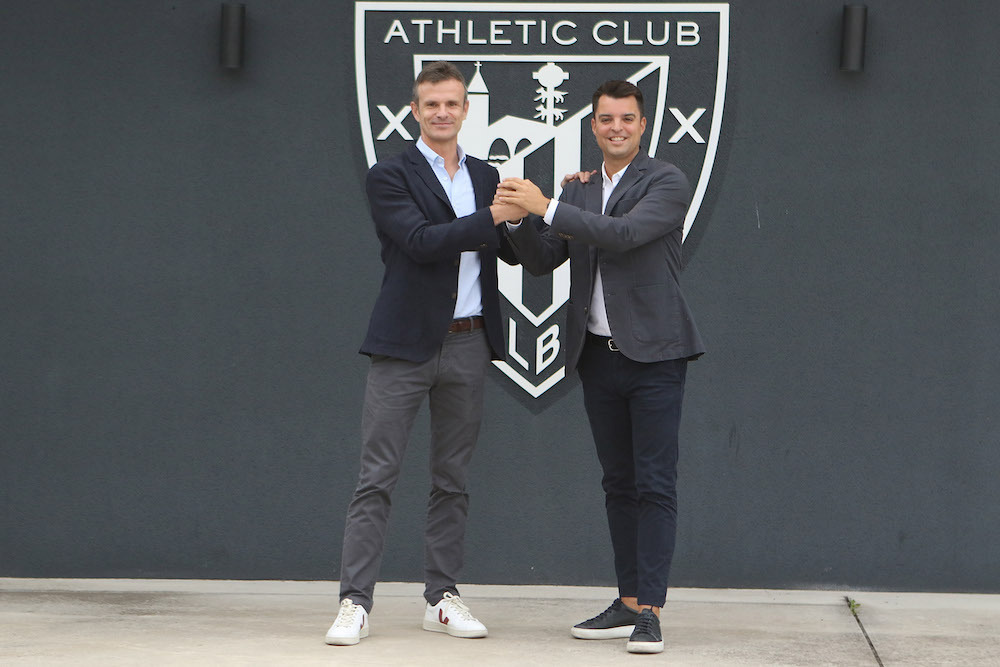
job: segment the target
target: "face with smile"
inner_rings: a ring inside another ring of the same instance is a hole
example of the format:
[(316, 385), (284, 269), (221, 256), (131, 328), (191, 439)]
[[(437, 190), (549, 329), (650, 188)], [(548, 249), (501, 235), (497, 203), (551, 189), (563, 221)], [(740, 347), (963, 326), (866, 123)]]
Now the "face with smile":
[(627, 166), (638, 153), (640, 146), (639, 142), (646, 126), (646, 119), (642, 117), (635, 97), (614, 98), (603, 94), (598, 100), (592, 119), (592, 129), (598, 145), (602, 152), (608, 172), (612, 174)]
[(411, 102), (411, 113), (419, 124), (424, 142), (433, 149), (448, 147), (456, 141), (469, 106), (464, 85), (459, 80), (449, 79), (435, 83), (425, 82), (420, 84), (417, 89), (417, 102)]

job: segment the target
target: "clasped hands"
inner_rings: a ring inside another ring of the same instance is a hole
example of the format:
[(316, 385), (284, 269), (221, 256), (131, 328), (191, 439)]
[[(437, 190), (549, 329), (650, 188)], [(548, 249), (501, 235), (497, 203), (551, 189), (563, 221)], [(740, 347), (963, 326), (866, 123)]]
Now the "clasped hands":
[(532, 181), (520, 178), (510, 177), (498, 184), (494, 199), (494, 204), (503, 205), (510, 205), (518, 208), (524, 212), (523, 219), (529, 212), (537, 215), (544, 215), (550, 201)]
[[(524, 213), (516, 219), (524, 218), (527, 213), (544, 216), (549, 205), (550, 201), (533, 182), (528, 179), (509, 177), (498, 184), (493, 203), (497, 206), (510, 206)], [(563, 187), (572, 180), (580, 180), (586, 184), (593, 172), (578, 172), (566, 176), (561, 183)]]

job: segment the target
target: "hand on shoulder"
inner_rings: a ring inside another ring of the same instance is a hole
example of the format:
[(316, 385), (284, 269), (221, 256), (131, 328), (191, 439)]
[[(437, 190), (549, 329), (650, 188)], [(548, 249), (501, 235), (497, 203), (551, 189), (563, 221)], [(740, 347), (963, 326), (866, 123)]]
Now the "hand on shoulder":
[(566, 187), (571, 182), (577, 180), (583, 184), (588, 183), (591, 177), (597, 173), (596, 169), (591, 171), (581, 171), (571, 174), (567, 174), (562, 180), (561, 187)]

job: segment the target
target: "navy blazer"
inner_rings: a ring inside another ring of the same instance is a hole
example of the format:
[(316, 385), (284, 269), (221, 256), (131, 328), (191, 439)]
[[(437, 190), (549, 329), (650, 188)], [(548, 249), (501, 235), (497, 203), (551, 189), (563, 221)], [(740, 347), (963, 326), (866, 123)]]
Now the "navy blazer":
[(601, 212), (603, 188), (602, 178), (596, 175), (586, 184), (574, 180), (563, 190), (551, 227), (536, 216), (509, 233), (510, 242), (525, 269), (534, 275), (548, 273), (570, 258), (571, 283), (566, 326), (566, 368), (573, 371), (580, 357), (585, 339), (597, 265), (600, 265), (607, 315), (613, 339), (623, 354), (633, 360), (645, 363), (680, 358), (693, 359), (704, 353), (704, 346), (679, 286), (683, 225), (690, 199), (689, 181), (676, 166), (639, 154), (630, 164), (608, 200), (605, 216)]
[(427, 160), (414, 144), (402, 153), (379, 162), (368, 171), (366, 189), (371, 214), (381, 246), (381, 258), (385, 267), (381, 288), (372, 312), (367, 333), (359, 352), (368, 355), (383, 355), (417, 362), (426, 361), (441, 347), (453, 317), (456, 304), (460, 255), (462, 251), (478, 251), (481, 262), (480, 280), (485, 328), (493, 359), (503, 358), (504, 347), (497, 281), (496, 262), (499, 249), (505, 261), (517, 263), (501, 230), (494, 225), (490, 209), (499, 178), (498, 170), (482, 161), (467, 155), (466, 161), (475, 194), (477, 211), (458, 219), (443, 189)]

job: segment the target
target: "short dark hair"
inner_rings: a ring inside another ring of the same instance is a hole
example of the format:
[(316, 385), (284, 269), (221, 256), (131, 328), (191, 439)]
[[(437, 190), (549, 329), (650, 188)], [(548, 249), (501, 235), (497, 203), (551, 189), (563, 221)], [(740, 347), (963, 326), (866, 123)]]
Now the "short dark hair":
[(617, 99), (621, 99), (629, 97), (635, 97), (641, 118), (645, 118), (644, 109), (644, 101), (642, 92), (638, 87), (628, 81), (618, 80), (610, 80), (605, 82), (594, 92), (592, 100), (592, 109), (595, 114), (600, 97), (605, 96)]
[(449, 62), (445, 61), (435, 61), (424, 66), (416, 78), (413, 86), (412, 95), (412, 101), (419, 104), (418, 93), (418, 87), (424, 83), (438, 83), (450, 80), (456, 80), (460, 82), (465, 90), (465, 98), (467, 99), (466, 81), (462, 73), (456, 66)]

